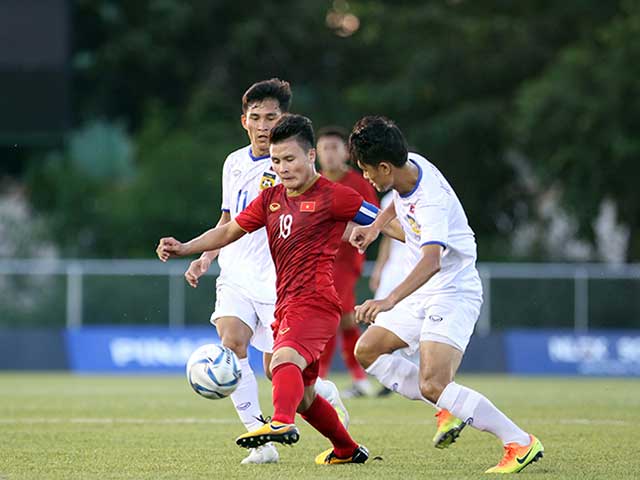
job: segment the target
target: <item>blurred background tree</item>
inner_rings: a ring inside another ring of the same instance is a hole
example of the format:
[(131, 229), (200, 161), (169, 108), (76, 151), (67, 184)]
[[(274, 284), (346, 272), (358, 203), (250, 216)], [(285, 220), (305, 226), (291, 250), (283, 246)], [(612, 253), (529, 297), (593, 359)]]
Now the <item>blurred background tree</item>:
[[(241, 94), (252, 82), (275, 76), (291, 81), (294, 93), (293, 110), (310, 116), (317, 127), (330, 123), (349, 127), (364, 114), (383, 114), (395, 119), (413, 147), (436, 164), (451, 181), (463, 202), (478, 239), (481, 260), (537, 259), (603, 259), (595, 226), (606, 199), (615, 210), (611, 228), (621, 227), (622, 259), (639, 260), (640, 201), (633, 188), (638, 172), (639, 71), (634, 59), (639, 58), (639, 15), (637, 2), (588, 0), (565, 2), (538, 0), (526, 2), (445, 0), (433, 1), (358, 1), (306, 2), (266, 0), (258, 3), (162, 0), (75, 0), (74, 7), (73, 83), (76, 129), (62, 150), (32, 157), (27, 176), (31, 204), (50, 219), (52, 235), (63, 256), (150, 256), (157, 237), (170, 232), (186, 239), (217, 221), (220, 196), (220, 171), (226, 154), (248, 143), (239, 123)], [(570, 225), (554, 245), (544, 240), (555, 221)], [(581, 246), (577, 255), (562, 249), (571, 239)], [(77, 147), (93, 137), (95, 150)], [(104, 168), (105, 158), (113, 159), (110, 168)]]

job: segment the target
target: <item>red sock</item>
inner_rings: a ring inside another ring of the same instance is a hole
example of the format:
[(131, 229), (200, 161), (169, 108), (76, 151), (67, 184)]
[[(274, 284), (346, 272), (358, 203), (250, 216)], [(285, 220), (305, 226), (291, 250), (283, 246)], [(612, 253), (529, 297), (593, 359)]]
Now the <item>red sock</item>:
[(336, 342), (337, 336), (333, 336), (326, 344), (324, 350), (321, 354), (319, 360), (319, 371), (318, 376), (321, 378), (326, 379), (330, 371), (334, 353), (335, 352)]
[(274, 414), (272, 420), (290, 424), (294, 423), (295, 414), (298, 406), (302, 400), (304, 393), (304, 387), (302, 373), (299, 367), (292, 363), (284, 363), (274, 368), (272, 372), (272, 383)]
[(367, 378), (366, 372), (364, 370), (356, 359), (354, 352), (357, 341), (360, 336), (360, 329), (357, 327), (352, 327), (342, 331), (342, 353), (343, 359), (354, 381), (355, 380), (362, 380)]
[(339, 458), (346, 458), (351, 456), (358, 447), (340, 421), (334, 408), (325, 399), (316, 394), (315, 400), (307, 410), (300, 414), (304, 419), (323, 435), (329, 439), (333, 445), (335, 453)]

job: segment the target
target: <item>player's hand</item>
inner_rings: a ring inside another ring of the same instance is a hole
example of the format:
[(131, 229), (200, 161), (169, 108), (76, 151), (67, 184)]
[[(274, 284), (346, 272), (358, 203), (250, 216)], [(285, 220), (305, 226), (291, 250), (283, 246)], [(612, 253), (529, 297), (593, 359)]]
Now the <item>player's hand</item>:
[(366, 249), (372, 242), (376, 240), (380, 233), (380, 230), (375, 227), (371, 225), (369, 226), (362, 226), (354, 227), (351, 234), (349, 241), (360, 253), (364, 253)]
[(184, 254), (184, 244), (172, 237), (165, 237), (160, 239), (159, 243), (156, 249), (157, 256), (161, 261), (166, 262), (169, 258), (183, 256)]
[(191, 287), (195, 288), (198, 286), (198, 282), (199, 278), (205, 274), (208, 270), (211, 264), (211, 260), (208, 256), (204, 256), (194, 261), (193, 260), (184, 275), (187, 282)]
[(375, 300), (367, 300), (362, 304), (355, 307), (356, 322), (370, 324), (374, 323), (376, 318), (379, 313), (391, 310), (394, 306), (394, 302), (386, 298), (385, 299)]

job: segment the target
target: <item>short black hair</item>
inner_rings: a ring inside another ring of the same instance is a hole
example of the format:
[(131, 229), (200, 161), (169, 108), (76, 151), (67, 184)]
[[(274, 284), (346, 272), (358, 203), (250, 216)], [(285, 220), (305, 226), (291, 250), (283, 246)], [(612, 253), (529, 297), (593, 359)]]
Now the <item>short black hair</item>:
[(294, 138), (306, 153), (315, 146), (315, 137), (313, 129), (312, 121), (308, 118), (304, 116), (295, 114), (286, 114), (281, 117), (271, 131), (270, 136), (270, 141), (272, 145), (289, 139)]
[(289, 110), (292, 94), (289, 82), (276, 78), (272, 78), (258, 82), (253, 84), (244, 94), (242, 98), (242, 107), (243, 113), (246, 113), (250, 104), (254, 102), (261, 101), (268, 98), (272, 98), (278, 101), (281, 112), (288, 112)]
[(396, 124), (391, 120), (382, 116), (366, 116), (359, 120), (354, 126), (349, 138), (349, 150), (352, 161), (375, 166), (384, 161), (401, 168), (407, 162), (408, 148), (406, 139)]
[(322, 137), (338, 137), (346, 144), (348, 143), (348, 139), (349, 135), (346, 129), (339, 126), (329, 125), (331, 126), (326, 126), (319, 129), (317, 134), (317, 138), (318, 142)]

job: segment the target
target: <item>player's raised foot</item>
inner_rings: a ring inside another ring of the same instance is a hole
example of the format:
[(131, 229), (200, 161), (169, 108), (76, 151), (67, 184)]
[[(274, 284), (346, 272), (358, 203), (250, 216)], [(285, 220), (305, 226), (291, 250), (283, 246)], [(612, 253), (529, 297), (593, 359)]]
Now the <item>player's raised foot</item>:
[(445, 449), (455, 442), (458, 437), (467, 424), (467, 423), (454, 416), (447, 409), (441, 409), (434, 415), (437, 419), (437, 429), (433, 439), (434, 446), (439, 449)]
[(319, 465), (328, 465), (352, 463), (365, 463), (369, 457), (369, 453), (366, 447), (360, 445), (351, 456), (344, 458), (337, 457), (332, 447), (316, 456), (315, 463)]
[(510, 443), (504, 446), (505, 454), (501, 461), (495, 466), (487, 470), (485, 473), (517, 473), (524, 469), (525, 467), (543, 457), (544, 448), (541, 442), (533, 435), (529, 435), (531, 442), (527, 445), (520, 445), (516, 443)]
[(350, 418), (348, 411), (341, 399), (339, 391), (336, 385), (331, 381), (318, 378), (315, 385), (316, 393), (329, 402), (336, 411), (341, 422), (346, 429), (348, 429)]
[(279, 460), (279, 454), (275, 446), (271, 443), (267, 443), (263, 445), (255, 448), (250, 449), (248, 456), (241, 461), (241, 464), (260, 464), (277, 463)]
[(244, 448), (256, 448), (267, 443), (272, 442), (287, 444), (291, 444), (296, 443), (299, 439), (299, 432), (295, 424), (288, 424), (276, 421), (265, 423), (262, 427), (239, 436), (236, 440), (236, 444)]

